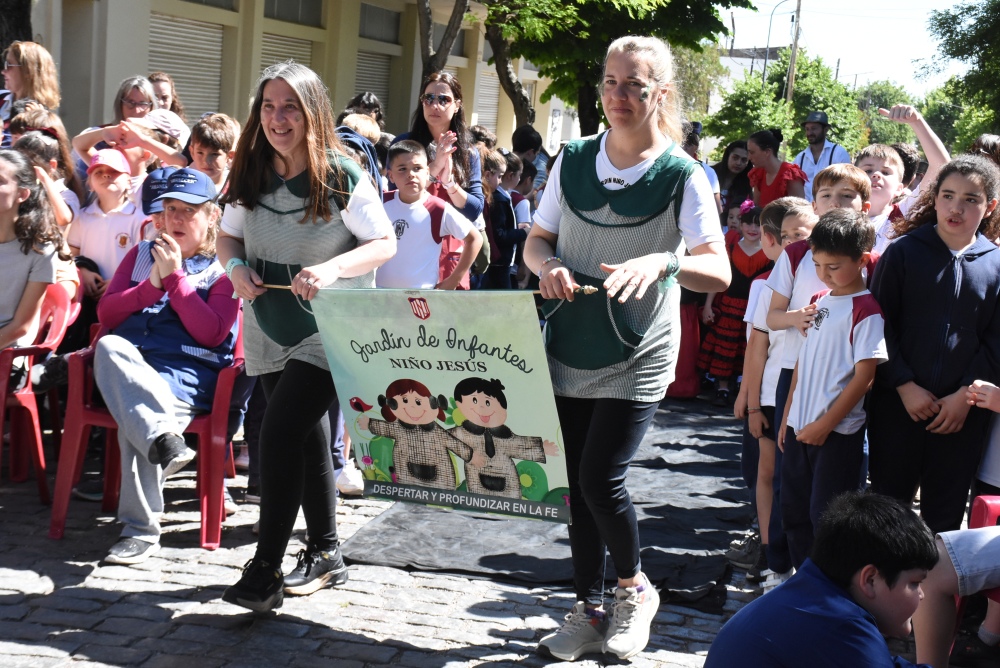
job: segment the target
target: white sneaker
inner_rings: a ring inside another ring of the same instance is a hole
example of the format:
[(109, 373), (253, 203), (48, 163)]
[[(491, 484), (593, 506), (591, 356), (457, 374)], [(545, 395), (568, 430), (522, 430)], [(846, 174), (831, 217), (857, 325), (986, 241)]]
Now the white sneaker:
[(763, 595), (784, 583), (794, 575), (795, 569), (793, 568), (784, 573), (777, 573), (769, 569), (762, 571), (760, 575), (765, 577), (764, 581), (760, 584)]
[(235, 460), (235, 468), (238, 470), (245, 471), (249, 470), (250, 464), (248, 446), (244, 444)]
[(356, 466), (353, 459), (349, 459), (340, 473), (337, 480), (337, 488), (343, 496), (359, 496), (363, 494), (364, 490), (364, 478), (362, 473)]
[(580, 601), (574, 605), (571, 612), (566, 615), (564, 624), (560, 629), (542, 638), (539, 642), (537, 650), (540, 654), (544, 654), (566, 661), (574, 661), (587, 653), (600, 653), (603, 647), (607, 628), (607, 622), (604, 616), (587, 612), (584, 602)]
[(609, 627), (603, 647), (604, 652), (616, 655), (621, 659), (628, 659), (642, 651), (648, 643), (651, 624), (659, 607), (660, 599), (655, 587), (647, 580), (642, 592), (632, 587), (627, 588), (617, 587), (614, 600), (609, 615)]

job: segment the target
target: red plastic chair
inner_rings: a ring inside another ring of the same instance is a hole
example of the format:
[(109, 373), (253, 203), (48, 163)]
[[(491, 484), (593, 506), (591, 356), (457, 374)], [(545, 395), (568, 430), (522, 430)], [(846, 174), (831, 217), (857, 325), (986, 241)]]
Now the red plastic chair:
[[(49, 418), (53, 433), (58, 434), (62, 432), (62, 425), (60, 401), (60, 388), (54, 387), (48, 391), (47, 395), (49, 410)], [(85, 291), (83, 290), (82, 280), (77, 286), (74, 298), (70, 301), (67, 327), (73, 324), (79, 316), (82, 309), (82, 304)], [(76, 273), (80, 274), (78, 268)]]
[[(91, 427), (101, 426), (106, 428), (103, 510), (110, 513), (117, 510), (120, 486), (120, 455), (117, 450), (117, 425), (107, 409), (93, 405), (93, 347), (69, 355), (69, 386), (66, 415), (57, 475), (49, 535), (54, 539), (63, 538), (72, 488), (80, 480)], [(226, 453), (231, 451), (226, 437), (232, 392), (235, 379), (244, 370), (241, 311), (239, 318), (240, 333), (237, 337), (233, 363), (220, 372), (211, 412), (197, 415), (184, 432), (196, 434), (198, 438), (197, 477), (201, 509), (201, 544), (204, 549), (215, 550), (220, 544), (222, 523), (224, 519), (223, 496)]]
[(22, 389), (14, 391), (8, 386), (14, 359), (24, 358), (28, 368), (46, 354), (54, 350), (61, 342), (68, 326), (70, 303), (69, 297), (64, 288), (57, 284), (47, 286), (39, 316), (39, 331), (34, 345), (25, 347), (10, 347), (0, 351), (0, 396), (4, 397), (0, 405), (0, 426), (10, 410), (11, 432), (9, 465), (11, 480), (19, 482), (26, 480), (28, 476), (27, 460), (30, 456), (34, 467), (41, 501), (46, 504), (50, 502), (37, 401), (30, 382), (26, 382)]

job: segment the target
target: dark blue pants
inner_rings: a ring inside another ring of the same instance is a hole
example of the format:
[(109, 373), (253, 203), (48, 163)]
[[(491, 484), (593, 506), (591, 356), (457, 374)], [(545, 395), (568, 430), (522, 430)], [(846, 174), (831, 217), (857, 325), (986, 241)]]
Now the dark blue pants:
[(556, 406), (565, 441), (572, 521), (569, 532), (577, 599), (593, 605), (602, 605), (606, 556), (609, 552), (618, 578), (633, 578), (640, 570), (640, 548), (636, 514), (625, 484), (628, 469), (659, 403), (611, 399), (581, 399), (556, 396)]
[(864, 481), (864, 428), (848, 435), (831, 432), (822, 447), (799, 443), (792, 428), (788, 426), (785, 436), (781, 476), (783, 521), (793, 565), (798, 569), (810, 554), (815, 530), (821, 515), (833, 499), (842, 493), (861, 489)]
[(757, 513), (756, 502), (756, 491), (760, 451), (758, 440), (750, 434), (748, 420), (743, 421), (741, 460), (741, 473), (749, 494), (750, 502), (755, 514)]
[[(775, 463), (773, 483), (773, 495), (768, 536), (767, 557), (769, 569), (777, 573), (784, 573), (789, 571), (793, 566), (786, 535), (782, 523), (781, 498), (781, 473), (783, 465), (783, 454), (780, 448), (775, 448)], [(775, 422), (772, 430), (777, 434), (787, 401), (791, 384), (793, 369), (781, 369), (776, 389)]]
[(986, 441), (991, 412), (974, 406), (969, 412), (962, 430), (955, 434), (939, 435), (926, 431), (927, 421), (914, 422), (909, 416), (896, 389), (876, 386), (869, 397), (870, 415), (868, 433), (870, 444), (870, 471), (873, 491), (893, 497), (906, 504), (910, 504), (919, 485), (921, 492), (921, 515), (931, 530), (936, 533), (960, 529), (968, 501), (969, 491)]

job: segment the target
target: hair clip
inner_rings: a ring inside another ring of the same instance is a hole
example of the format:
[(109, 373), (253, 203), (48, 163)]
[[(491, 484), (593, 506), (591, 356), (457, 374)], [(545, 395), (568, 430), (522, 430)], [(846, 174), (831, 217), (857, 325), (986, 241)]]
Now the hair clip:
[(745, 215), (749, 212), (753, 210), (756, 206), (752, 199), (746, 199), (740, 206), (740, 214)]

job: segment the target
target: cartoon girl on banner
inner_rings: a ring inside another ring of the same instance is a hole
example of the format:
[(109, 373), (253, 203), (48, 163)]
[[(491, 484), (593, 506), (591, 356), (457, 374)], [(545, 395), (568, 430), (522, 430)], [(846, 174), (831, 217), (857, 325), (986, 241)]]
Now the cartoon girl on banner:
[(457, 485), (456, 474), (449, 455), (450, 451), (467, 463), (480, 466), (486, 463), (484, 455), (475, 453), (471, 447), (451, 437), (436, 421), (445, 421), (444, 407), (447, 400), (442, 396), (434, 397), (426, 386), (412, 379), (400, 379), (391, 383), (378, 400), (384, 420), (372, 419), (363, 415), (358, 418), (358, 426), (376, 435), (390, 438), (394, 441), (393, 456), (393, 470), (396, 483), (406, 485), (415, 485), (455, 491)]

